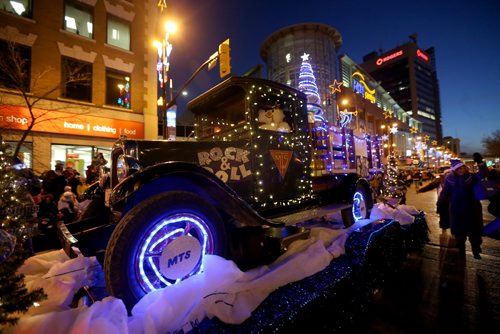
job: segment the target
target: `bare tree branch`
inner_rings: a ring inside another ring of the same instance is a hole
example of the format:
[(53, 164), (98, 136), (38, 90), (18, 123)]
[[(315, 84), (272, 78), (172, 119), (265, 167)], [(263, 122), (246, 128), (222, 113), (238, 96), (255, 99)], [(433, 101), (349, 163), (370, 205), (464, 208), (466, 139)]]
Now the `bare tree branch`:
[[(23, 102), (29, 113), (29, 119), (27, 125), (14, 151), (13, 157), (18, 156), (22, 146), (26, 139), (33, 129), (36, 124), (66, 117), (56, 116), (57, 117), (45, 117), (50, 114), (50, 110), (35, 113), (34, 108), (40, 101), (45, 100), (55, 92), (64, 87), (73, 86), (77, 85), (82, 87), (87, 86), (91, 86), (92, 78), (91, 74), (88, 70), (92, 65), (75, 62), (79, 66), (71, 66), (67, 63), (63, 63), (63, 77), (58, 84), (48, 87), (41, 87), (40, 84), (43, 78), (50, 74), (54, 70), (48, 67), (39, 73), (31, 74), (31, 57), (27, 57), (27, 51), (26, 47), (18, 45), (13, 42), (7, 42), (5, 47), (6, 51), (0, 58), (0, 85), (10, 90), (15, 94), (19, 94)], [(72, 119), (72, 115), (66, 118)]]

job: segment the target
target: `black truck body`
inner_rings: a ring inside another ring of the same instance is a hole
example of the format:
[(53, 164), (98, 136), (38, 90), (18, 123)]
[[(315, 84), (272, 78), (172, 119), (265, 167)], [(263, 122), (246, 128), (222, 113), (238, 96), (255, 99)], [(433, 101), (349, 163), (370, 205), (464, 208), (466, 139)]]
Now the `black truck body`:
[[(187, 107), (195, 116), (195, 139), (184, 141), (119, 139), (112, 148), (110, 185), (107, 189), (102, 182), (94, 185), (87, 191), (94, 201), (79, 221), (67, 225), (59, 224), (60, 235), (68, 252), (76, 245), (84, 255), (96, 255), (104, 264), (107, 287), (111, 294), (122, 298), (129, 308), (141, 297), (148, 292), (193, 275), (202, 270), (203, 255), (216, 254), (235, 261), (243, 270), (273, 261), (294, 239), (307, 237), (309, 230), (294, 223), (315, 218), (319, 208), (331, 208), (333, 203), (339, 203), (345, 218), (366, 218), (373, 201), (368, 182), (355, 173), (312, 175), (310, 167), (313, 156), (313, 136), (308, 119), (306, 96), (293, 88), (263, 79), (232, 77), (191, 101)], [(262, 119), (266, 113), (279, 112), (278, 124), (263, 124)]]

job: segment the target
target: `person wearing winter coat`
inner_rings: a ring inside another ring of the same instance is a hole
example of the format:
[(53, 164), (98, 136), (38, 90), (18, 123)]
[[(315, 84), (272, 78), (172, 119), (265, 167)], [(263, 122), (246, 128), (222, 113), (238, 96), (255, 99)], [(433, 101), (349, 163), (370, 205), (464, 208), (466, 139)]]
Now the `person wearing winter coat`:
[(45, 194), (42, 200), (39, 205), (39, 210), (37, 216), (42, 220), (46, 220), (50, 222), (50, 221), (54, 220), (58, 212), (58, 207), (56, 203), (53, 198), (52, 194)]
[(72, 221), (77, 217), (78, 213), (78, 202), (76, 198), (76, 195), (70, 191), (65, 191), (61, 197), (58, 202), (58, 210), (60, 211), (64, 209), (67, 209), (68, 214), (65, 214), (66, 220), (68, 220)]
[[(422, 187), (417, 189), (417, 194), (429, 191), (436, 189), (438, 198), (444, 185), (444, 181), (448, 175), (451, 170), (447, 169), (440, 175), (436, 177), (429, 183)], [(450, 224), (449, 209), (447, 204), (441, 201), (441, 205), (437, 205), (436, 213), (438, 213), (440, 217), (439, 222), (439, 227), (442, 229), (443, 233), (450, 228)]]
[(465, 244), (468, 237), (474, 256), (475, 259), (481, 259), (482, 229), (483, 225), (482, 208), (480, 201), (475, 198), (474, 190), (474, 186), (479, 180), (478, 175), (470, 172), (467, 166), (459, 159), (451, 159), (451, 171), (446, 177), (444, 181), (442, 190), (439, 195), (437, 205), (443, 207), (448, 208), (450, 219), (451, 232), (455, 237), (460, 256), (465, 256)]

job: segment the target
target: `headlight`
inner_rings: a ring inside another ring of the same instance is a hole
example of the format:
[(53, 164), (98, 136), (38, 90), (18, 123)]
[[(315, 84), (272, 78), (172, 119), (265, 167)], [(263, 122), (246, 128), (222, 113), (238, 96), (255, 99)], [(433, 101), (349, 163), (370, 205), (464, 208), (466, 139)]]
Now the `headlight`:
[(120, 182), (127, 177), (127, 165), (125, 161), (125, 157), (124, 155), (120, 155), (117, 159), (116, 161), (116, 165), (117, 179), (118, 183)]

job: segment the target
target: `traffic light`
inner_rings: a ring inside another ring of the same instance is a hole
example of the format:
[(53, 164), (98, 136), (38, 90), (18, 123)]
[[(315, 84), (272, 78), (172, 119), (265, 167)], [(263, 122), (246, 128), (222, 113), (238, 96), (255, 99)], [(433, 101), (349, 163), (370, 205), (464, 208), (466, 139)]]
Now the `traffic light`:
[(229, 39), (226, 39), (225, 41), (220, 44), (219, 45), (219, 63), (220, 77), (222, 78), (230, 74), (231, 70), (230, 61), (230, 54)]

